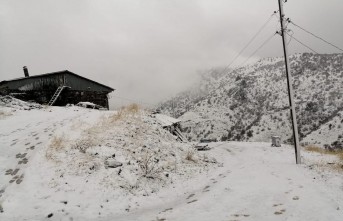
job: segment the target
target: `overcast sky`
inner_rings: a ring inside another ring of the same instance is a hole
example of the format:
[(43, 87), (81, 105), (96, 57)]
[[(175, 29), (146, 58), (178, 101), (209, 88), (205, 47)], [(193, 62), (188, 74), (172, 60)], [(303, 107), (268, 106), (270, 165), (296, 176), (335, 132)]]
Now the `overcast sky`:
[[(147, 103), (154, 103), (173, 95), (191, 85), (197, 78), (197, 73), (212, 67), (226, 66), (267, 20), (278, 7), (277, 0), (71, 0), (0, 0), (0, 81), (23, 76), (22, 66), (27, 65), (31, 76), (32, 75), (64, 70), (68, 70), (117, 89), (112, 95), (112, 104), (126, 104), (125, 98)], [(343, 0), (289, 0), (285, 5), (286, 16), (305, 28), (343, 48)], [(265, 40), (277, 30), (279, 20), (275, 17), (245, 52), (236, 65), (240, 64), (246, 58)], [(294, 35), (320, 53), (330, 53), (339, 52), (295, 28), (288, 26), (294, 31)], [(281, 38), (276, 36), (256, 54), (254, 58), (278, 56), (282, 55)], [(289, 45), (291, 53), (309, 51), (305, 48), (293, 41)]]

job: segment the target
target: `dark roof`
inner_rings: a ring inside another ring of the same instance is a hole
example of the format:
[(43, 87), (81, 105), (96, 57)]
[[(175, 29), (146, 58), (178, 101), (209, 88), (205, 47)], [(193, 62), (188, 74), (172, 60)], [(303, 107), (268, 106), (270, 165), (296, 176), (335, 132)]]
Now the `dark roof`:
[(65, 70), (61, 71), (48, 73), (26, 77), (17, 78), (9, 80), (5, 80), (0, 82), (0, 85), (7, 82), (13, 81), (17, 81), (25, 79), (34, 78), (36, 78), (48, 76), (57, 74), (61, 74), (65, 73), (73, 75), (84, 79), (100, 85), (109, 89), (113, 91), (116, 90), (112, 88), (103, 84), (97, 82), (84, 77), (76, 74), (67, 70)]

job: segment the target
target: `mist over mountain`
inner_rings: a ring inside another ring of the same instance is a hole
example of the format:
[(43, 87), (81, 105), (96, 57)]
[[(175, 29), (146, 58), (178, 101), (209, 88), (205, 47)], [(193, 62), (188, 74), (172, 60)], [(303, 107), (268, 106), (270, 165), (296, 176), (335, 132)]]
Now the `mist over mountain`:
[[(181, 119), (183, 132), (189, 140), (196, 141), (202, 139), (246, 141), (269, 141), (272, 134), (281, 136), (282, 141), (288, 143), (292, 142), (292, 135), (286, 77), (283, 58), (264, 58), (253, 64), (231, 70), (226, 70), (219, 68), (213, 68), (203, 75), (201, 81), (192, 88), (181, 93), (160, 105), (161, 111)], [(343, 123), (343, 54), (318, 54), (304, 53), (290, 56), (291, 73), (293, 78), (294, 95), (301, 142), (342, 149)]]

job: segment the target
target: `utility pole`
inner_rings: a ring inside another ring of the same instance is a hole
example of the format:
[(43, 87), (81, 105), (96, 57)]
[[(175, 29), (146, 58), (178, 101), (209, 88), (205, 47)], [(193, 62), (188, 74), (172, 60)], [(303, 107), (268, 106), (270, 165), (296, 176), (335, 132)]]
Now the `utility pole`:
[(293, 130), (293, 136), (294, 140), (295, 152), (296, 164), (301, 164), (300, 151), (299, 139), (297, 122), (296, 117), (294, 99), (293, 94), (292, 77), (290, 73), (290, 68), (287, 50), (285, 27), (284, 20), (285, 22), (285, 15), (283, 9), (283, 1), (285, 0), (278, 0), (279, 6), (279, 10), (281, 27), (281, 31), (280, 35), (282, 36), (283, 47), (284, 51), (285, 66), (287, 79), (288, 93), (290, 107), (292, 124)]

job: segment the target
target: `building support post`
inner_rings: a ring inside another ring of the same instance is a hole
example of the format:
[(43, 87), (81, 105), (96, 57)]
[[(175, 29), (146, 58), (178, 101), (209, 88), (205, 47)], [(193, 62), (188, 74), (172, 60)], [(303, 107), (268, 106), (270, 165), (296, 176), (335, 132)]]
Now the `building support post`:
[(292, 77), (290, 73), (290, 68), (287, 49), (285, 29), (285, 15), (283, 9), (283, 1), (285, 0), (278, 0), (279, 6), (279, 10), (281, 27), (281, 31), (280, 35), (282, 36), (283, 47), (284, 51), (285, 66), (287, 79), (288, 92), (289, 100), (291, 115), (292, 125), (293, 129), (293, 133), (295, 152), (296, 164), (301, 164), (300, 148), (299, 141), (298, 129), (296, 117), (295, 107), (293, 94)]

